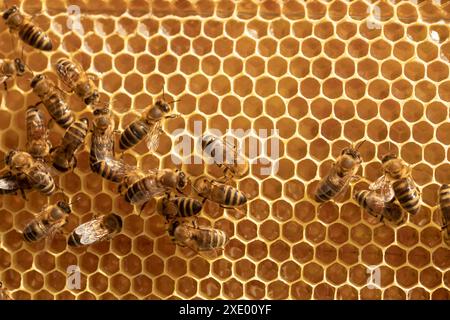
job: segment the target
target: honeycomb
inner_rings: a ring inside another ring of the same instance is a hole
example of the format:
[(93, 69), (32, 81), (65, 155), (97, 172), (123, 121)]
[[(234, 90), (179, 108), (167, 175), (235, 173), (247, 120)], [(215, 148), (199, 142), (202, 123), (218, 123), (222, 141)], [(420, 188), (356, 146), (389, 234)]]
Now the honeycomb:
[[(122, 155), (125, 162), (147, 169), (178, 167), (171, 156), (177, 128), (186, 128), (186, 138), (194, 140), (193, 121), (201, 121), (207, 128), (277, 129), (280, 148), (279, 170), (271, 176), (259, 175), (260, 163), (252, 163), (250, 175), (236, 182), (239, 189), (250, 195), (246, 215), (240, 215), (209, 203), (205, 207), (199, 222), (224, 229), (231, 238), (222, 255), (211, 259), (176, 246), (169, 239), (163, 219), (151, 204), (141, 215), (118, 195), (115, 185), (89, 171), (87, 146), (79, 155), (77, 169), (57, 178), (57, 183), (71, 199), (76, 199), (67, 231), (99, 214), (116, 212), (124, 218), (123, 232), (111, 241), (84, 248), (67, 248), (65, 235), (56, 235), (52, 241), (24, 244), (20, 232), (33, 215), (48, 201), (54, 203), (57, 194), (49, 200), (36, 192), (28, 194), (28, 202), (17, 196), (0, 196), (0, 278), (15, 299), (450, 299), (450, 249), (443, 243), (437, 206), (437, 191), (441, 183), (450, 183), (449, 63), (450, 59), (449, 21), (450, 1), (247, 1), (237, 2), (229, 0), (169, 1), (156, 0), (44, 1), (25, 0), (20, 2), (21, 11), (33, 16), (33, 21), (47, 31), (58, 49), (49, 53), (39, 52), (28, 47), (24, 49), (25, 60), (35, 73), (44, 72), (56, 81), (50, 67), (62, 54), (79, 61), (85, 69), (98, 75), (102, 98), (109, 100), (121, 130), (132, 121), (165, 90), (166, 97), (180, 99), (175, 110), (183, 116), (164, 123), (164, 133), (157, 151), (151, 155), (143, 143)], [(313, 201), (312, 192), (342, 148), (363, 139), (368, 140), (360, 149), (364, 161), (360, 174), (366, 178), (355, 186), (364, 187), (382, 174), (380, 159), (390, 148), (412, 166), (413, 177), (422, 191), (423, 208), (398, 229), (378, 223), (360, 209), (347, 192), (341, 200), (320, 205)], [(9, 91), (2, 91), (0, 112), (1, 158), (8, 150), (25, 147), (25, 107), (39, 101), (31, 92), (28, 77), (9, 80)], [(220, 174), (216, 167), (202, 163), (180, 166), (191, 176)], [(81, 289), (72, 291), (66, 287), (67, 267), (78, 265), (81, 272)], [(1, 57), (15, 57), (8, 31), (0, 21)], [(81, 31), (68, 28), (68, 5), (77, 5), (80, 9)], [(68, 99), (76, 115), (90, 115), (90, 111), (73, 95)], [(381, 277), (380, 286), (373, 288), (368, 281), (371, 266), (377, 267)], [(56, 145), (63, 133), (56, 125), (51, 128), (51, 140)], [(19, 1), (7, 0), (9, 6)]]

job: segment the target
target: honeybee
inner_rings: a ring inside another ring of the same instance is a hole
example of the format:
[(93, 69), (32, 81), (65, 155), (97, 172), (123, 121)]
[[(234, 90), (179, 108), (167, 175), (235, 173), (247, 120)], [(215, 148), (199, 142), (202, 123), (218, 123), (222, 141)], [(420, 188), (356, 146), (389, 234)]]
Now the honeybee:
[(244, 176), (248, 173), (249, 169), (249, 163), (246, 158), (237, 152), (237, 147), (230, 144), (224, 140), (212, 135), (204, 135), (201, 140), (201, 147), (204, 155), (212, 159), (216, 165), (220, 167), (224, 166), (224, 174), (226, 178), (229, 175), (236, 178), (240, 178)]
[(52, 147), (48, 136), (48, 131), (44, 121), (44, 116), (37, 108), (33, 107), (28, 107), (26, 114), (27, 140), (27, 152), (37, 159), (45, 159), (49, 154), (51, 147)]
[(13, 6), (6, 10), (3, 14), (3, 18), (7, 26), (12, 33), (18, 32), (19, 38), (25, 43), (37, 49), (45, 51), (51, 51), (53, 48), (52, 42), (46, 33), (39, 27), (32, 23), (30, 19), (20, 12), (18, 6)]
[(229, 209), (234, 208), (240, 207), (246, 204), (247, 198), (245, 194), (232, 186), (221, 183), (208, 179), (205, 177), (199, 177), (194, 181), (193, 188), (198, 195), (203, 198), (219, 204), (220, 207)]
[(386, 220), (393, 225), (398, 226), (402, 224), (406, 221), (406, 216), (398, 205), (393, 202), (385, 202), (383, 197), (375, 191), (362, 190), (355, 193), (354, 198), (362, 208), (366, 210), (369, 214), (377, 218), (381, 221)]
[(343, 149), (340, 155), (326, 176), (319, 182), (314, 195), (316, 201), (322, 203), (336, 197), (340, 194), (345, 191), (351, 181), (356, 178), (356, 174), (362, 162), (362, 158), (357, 149), (365, 142), (363, 141), (354, 148), (350, 147)]
[(26, 70), (25, 65), (21, 59), (17, 58), (13, 60), (7, 59), (0, 59), (0, 83), (4, 83), (3, 84), (6, 91), (8, 88), (7, 83), (6, 81), (10, 78), (14, 77), (15, 76), (23, 76)]
[(411, 214), (415, 214), (419, 211), (421, 206), (420, 201), (420, 193), (411, 176), (411, 169), (404, 161), (393, 154), (387, 154), (382, 159), (384, 174), (369, 187), (372, 190), (380, 190), (382, 195), (386, 201), (390, 201), (395, 197), (401, 205), (401, 207)]
[(150, 107), (148, 111), (143, 114), (141, 118), (133, 122), (125, 128), (120, 137), (119, 144), (121, 150), (126, 150), (133, 147), (145, 138), (149, 151), (153, 151), (157, 149), (159, 141), (159, 137), (162, 131), (161, 121), (164, 119), (177, 117), (179, 115), (167, 115), (172, 111), (171, 104), (159, 99), (154, 105)]
[(87, 118), (83, 118), (78, 121), (73, 122), (71, 126), (67, 129), (62, 140), (62, 144), (52, 150), (53, 167), (62, 172), (65, 172), (76, 167), (77, 160), (75, 154), (80, 148), (83, 144), (85, 140), (89, 128), (88, 127), (89, 123)]
[(162, 170), (155, 170), (151, 171), (146, 175), (133, 183), (128, 187), (125, 193), (125, 197), (126, 201), (132, 204), (143, 204), (141, 210), (152, 197), (160, 196), (164, 193), (176, 190), (182, 193), (182, 190), (188, 185), (188, 179), (184, 172), (177, 170), (166, 169)]
[(177, 218), (184, 218), (196, 216), (201, 211), (203, 206), (202, 202), (192, 198), (184, 197), (175, 197), (165, 196), (158, 199), (156, 207), (158, 213), (164, 216), (168, 222)]
[(445, 230), (444, 235), (444, 240), (450, 247), (450, 185), (446, 184), (445, 184), (443, 185), (442, 185), (439, 191), (439, 201), (441, 217), (443, 224), (443, 230)]
[(94, 81), (96, 77), (85, 72), (81, 66), (81, 65), (66, 58), (60, 58), (55, 65), (56, 72), (60, 78), (77, 96), (81, 98), (86, 105), (97, 105), (99, 101), (100, 96), (96, 85)]
[(36, 108), (39, 104), (43, 104), (46, 108), (49, 114), (56, 123), (66, 130), (75, 120), (74, 114), (65, 100), (65, 98), (61, 90), (50, 80), (42, 74), (35, 76), (32, 80), (30, 85), (33, 91), (33, 92), (42, 100), (35, 105)]
[(28, 242), (33, 242), (38, 241), (48, 236), (53, 234), (68, 223), (68, 215), (72, 212), (69, 204), (63, 201), (58, 201), (56, 205), (52, 205), (47, 207), (39, 214), (24, 228), (23, 233), (24, 239)]
[(35, 189), (46, 195), (50, 195), (54, 193), (56, 189), (56, 186), (53, 178), (49, 170), (45, 164), (40, 161), (36, 161), (29, 153), (21, 151), (10, 151), (7, 155), (5, 161), (10, 168), (12, 174), (16, 176), (20, 184), (29, 184)]
[(228, 237), (224, 231), (213, 228), (199, 227), (194, 224), (193, 226), (187, 222), (181, 222), (178, 220), (173, 220), (169, 226), (168, 233), (175, 243), (183, 247), (188, 247), (197, 252), (214, 250), (219, 249), (223, 249), (228, 242)]
[(110, 240), (116, 235), (121, 232), (122, 228), (122, 218), (116, 214), (112, 213), (111, 214), (99, 216), (90, 221), (80, 225), (70, 234), (68, 241), (68, 245), (75, 247), (78, 247), (93, 244), (97, 242)]
[(8, 290), (3, 286), (3, 282), (0, 281), (0, 301), (3, 300), (13, 300), (9, 294)]

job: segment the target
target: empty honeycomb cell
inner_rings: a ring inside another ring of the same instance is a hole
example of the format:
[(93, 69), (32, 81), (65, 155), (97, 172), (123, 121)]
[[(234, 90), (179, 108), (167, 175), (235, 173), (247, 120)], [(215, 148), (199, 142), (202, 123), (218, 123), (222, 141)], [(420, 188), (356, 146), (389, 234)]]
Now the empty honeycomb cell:
[(402, 61), (406, 61), (410, 59), (414, 54), (415, 50), (414, 46), (410, 43), (405, 41), (398, 41), (400, 42), (396, 42), (393, 48), (393, 53), (395, 57)]
[[(360, 25), (359, 28), (359, 34), (363, 36), (364, 38), (369, 39), (374, 39), (380, 36), (381, 32), (381, 28), (374, 27), (374, 23), (371, 21), (367, 21), (367, 22)], [(385, 25), (385, 29), (387, 26), (388, 25)]]
[(350, 234), (352, 240), (360, 245), (364, 245), (368, 243), (371, 240), (372, 236), (372, 232), (370, 228), (364, 224), (359, 224), (357, 225), (351, 229)]
[(337, 219), (339, 215), (339, 209), (337, 205), (331, 202), (328, 202), (323, 204), (319, 207), (317, 212), (317, 216), (322, 222), (326, 224), (330, 224), (336, 220), (338, 220)]
[(443, 288), (439, 288), (434, 291), (433, 290), (432, 296), (432, 300), (449, 300), (450, 298), (450, 291), (447, 289)]
[(229, 299), (236, 299), (240, 298), (243, 294), (243, 284), (234, 279), (231, 279), (223, 283), (223, 295)]
[(207, 298), (208, 298), (212, 299), (217, 297), (220, 293), (221, 287), (220, 283), (216, 280), (212, 278), (208, 278), (203, 280), (200, 282), (200, 292)]
[(177, 282), (176, 287), (178, 292), (182, 295), (188, 298), (191, 298), (196, 294), (197, 290), (197, 282), (193, 279), (189, 277), (183, 277), (177, 280)]
[(322, 243), (316, 248), (315, 253), (315, 257), (321, 262), (325, 264), (329, 264), (336, 260), (337, 254), (335, 247), (331, 245), (326, 243)]
[(212, 265), (212, 270), (213, 274), (221, 279), (226, 279), (231, 276), (232, 270), (232, 263), (227, 260), (223, 259), (219, 259), (219, 260), (214, 261)]
[(0, 227), (0, 231), (5, 232), (9, 230), (12, 227), (13, 223), (13, 218), (12, 213), (6, 210), (2, 209), (0, 211), (0, 222), (1, 220)]
[(442, 275), (440, 271), (433, 267), (428, 267), (420, 272), (420, 283), (427, 288), (430, 289), (436, 288), (441, 282), (442, 280)]
[(280, 275), (282, 279), (290, 283), (291, 283), (297, 280), (301, 277), (301, 268), (299, 265), (292, 261), (287, 261), (282, 264), (280, 270)]
[(24, 271), (28, 270), (31, 268), (33, 261), (33, 257), (31, 253), (25, 250), (21, 250), (14, 254), (13, 259), (13, 265), (17, 270)]
[(51, 291), (55, 292), (59, 292), (63, 290), (65, 288), (67, 276), (64, 274), (56, 270), (46, 275), (45, 280), (46, 287), (50, 289)]
[(3, 235), (2, 240), (3, 245), (9, 250), (13, 252), (17, 250), (21, 247), (23, 242), (23, 238), (22, 234), (15, 230), (12, 230), (7, 233)]
[(301, 242), (297, 244), (292, 248), (292, 254), (294, 258), (295, 259), (301, 263), (305, 263), (313, 259), (314, 253), (314, 249), (311, 245), (306, 242)]
[(355, 58), (361, 58), (365, 56), (367, 56), (368, 50), (368, 43), (362, 39), (358, 39), (351, 40), (347, 48), (350, 55)]
[(278, 280), (269, 284), (267, 288), (267, 294), (270, 299), (279, 300), (285, 299), (289, 296), (288, 295), (289, 286), (283, 282), (279, 280)]
[(364, 95), (366, 91), (366, 85), (362, 80), (358, 79), (349, 79), (345, 84), (345, 92), (348, 97), (352, 99), (357, 100), (361, 99)]
[(424, 229), (423, 229), (420, 234), (420, 239), (421, 243), (431, 248), (434, 247), (440, 243), (441, 243), (441, 232), (436, 228), (432, 227), (428, 227)]
[(370, 281), (370, 273), (366, 266), (360, 264), (353, 266), (349, 271), (349, 278), (350, 282), (358, 286), (362, 286), (366, 284)]
[(108, 278), (104, 275), (98, 272), (89, 277), (89, 286), (95, 293), (100, 294), (104, 292), (108, 289)]
[(415, 287), (408, 291), (408, 299), (411, 300), (429, 300), (430, 298), (430, 294), (424, 288), (420, 287)]
[(386, 300), (404, 300), (406, 299), (406, 295), (404, 291), (400, 288), (396, 286), (393, 286), (386, 289), (385, 290), (383, 294), (383, 299)]
[(280, 229), (278, 223), (272, 220), (266, 220), (261, 224), (259, 228), (259, 232), (260, 236), (270, 241), (274, 240), (278, 238), (280, 234)]
[(339, 260), (343, 262), (347, 265), (349, 266), (355, 264), (358, 260), (359, 255), (359, 251), (357, 247), (356, 247), (351, 244), (346, 244), (339, 248), (338, 255)]
[(346, 58), (341, 58), (335, 62), (335, 73), (340, 77), (346, 79), (352, 76), (355, 72), (355, 65), (352, 59)]
[[(131, 285), (129, 278), (126, 277), (120, 274), (117, 274), (110, 278), (110, 287), (113, 293), (120, 296), (121, 295), (125, 294), (130, 291), (129, 290)], [(161, 277), (156, 280), (160, 280), (159, 286), (157, 284), (158, 291), (162, 290), (163, 284), (167, 284), (167, 285), (164, 289), (168, 288), (167, 289), (167, 291), (170, 291), (169, 283), (165, 283), (166, 275)]]
[(246, 281), (254, 277), (256, 268), (255, 264), (250, 261), (247, 259), (241, 259), (235, 263), (234, 270), (234, 271), (239, 278), (245, 281)]
[(426, 62), (429, 62), (435, 59), (438, 55), (438, 48), (433, 43), (426, 41), (424, 41), (417, 46), (417, 53), (419, 58)]
[(53, 300), (53, 296), (49, 291), (45, 290), (41, 290), (33, 295), (33, 300)]
[(401, 248), (395, 245), (393, 245), (386, 249), (385, 254), (385, 261), (390, 265), (396, 267), (398, 267), (404, 264), (406, 260), (406, 251)]
[(282, 230), (282, 234), (284, 238), (285, 238), (292, 243), (296, 243), (302, 239), (303, 231), (303, 227), (299, 224), (294, 221), (290, 221), (284, 224), (283, 225)]
[[(357, 68), (358, 72), (359, 75), (363, 78), (367, 80), (369, 80), (373, 78), (378, 75), (379, 71), (379, 67), (377, 62), (376, 61), (369, 58), (367, 58), (358, 62)], [(385, 64), (386, 62), (382, 63)], [(383, 68), (382, 71), (383, 73)]]
[(309, 263), (304, 266), (302, 271), (303, 277), (306, 281), (312, 284), (316, 284), (323, 280), (324, 275), (324, 271), (322, 266), (314, 262), (310, 262), (312, 263)]
[(330, 150), (329, 149), (329, 144), (323, 139), (319, 138), (311, 142), (310, 147), (310, 153), (313, 158), (317, 160), (321, 161), (327, 158), (329, 154)]
[(245, 245), (237, 239), (231, 239), (227, 245), (225, 249), (225, 255), (229, 257), (234, 260), (241, 258), (245, 253)]
[(368, 86), (368, 94), (372, 97), (376, 99), (384, 99), (388, 96), (390, 91), (389, 86), (389, 85), (386, 81), (382, 80), (373, 80)]
[(44, 278), (42, 274), (36, 271), (32, 270), (30, 270), (23, 275), (23, 283), (25, 287), (26, 288), (31, 291), (37, 291), (41, 289), (43, 287), (44, 283)]
[(304, 56), (311, 58), (319, 55), (322, 50), (322, 47), (321, 42), (314, 38), (308, 38), (303, 41), (301, 46), (301, 50)]
[(420, 82), (415, 86), (415, 96), (420, 100), (424, 102), (428, 102), (432, 100), (435, 97), (436, 93), (436, 88), (431, 82), (424, 80)]
[(290, 248), (288, 244), (280, 240), (278, 240), (273, 243), (270, 246), (269, 250), (271, 258), (272, 258), (278, 262), (282, 262), (286, 260), (290, 257)]
[(342, 82), (338, 79), (334, 78), (328, 78), (324, 83), (322, 88), (324, 93), (328, 98), (335, 99), (341, 96), (343, 91), (343, 86)]
[(313, 220), (315, 216), (315, 210), (314, 206), (310, 203), (306, 201), (303, 201), (296, 204), (294, 210), (295, 215), (297, 219), (298, 219), (302, 222), (309, 222)]

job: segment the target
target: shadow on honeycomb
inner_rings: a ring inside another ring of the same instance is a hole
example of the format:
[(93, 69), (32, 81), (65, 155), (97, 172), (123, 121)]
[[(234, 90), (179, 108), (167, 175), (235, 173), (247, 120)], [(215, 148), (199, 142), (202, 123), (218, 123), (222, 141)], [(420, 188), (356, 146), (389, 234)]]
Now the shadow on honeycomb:
[[(165, 122), (165, 133), (156, 154), (149, 154), (144, 143), (125, 154), (124, 159), (145, 169), (176, 166), (171, 159), (172, 133), (179, 128), (187, 128), (188, 136), (193, 139), (192, 125), (196, 120), (216, 129), (278, 129), (280, 148), (279, 171), (271, 177), (258, 175), (258, 164), (253, 165), (250, 175), (237, 182), (239, 188), (252, 196), (246, 217), (237, 216), (214, 205), (206, 206), (200, 222), (224, 229), (231, 238), (221, 257), (208, 259), (173, 245), (166, 233), (163, 219), (151, 207), (140, 216), (116, 192), (116, 187), (89, 171), (87, 148), (80, 153), (76, 171), (60, 176), (57, 182), (68, 196), (77, 200), (68, 230), (98, 214), (117, 212), (124, 218), (124, 231), (112, 240), (83, 249), (68, 248), (64, 237), (57, 235), (53, 241), (25, 244), (19, 233), (29, 220), (48, 200), (37, 193), (30, 193), (28, 202), (13, 196), (0, 196), (0, 277), (15, 299), (445, 299), (450, 299), (450, 249), (443, 243), (437, 209), (437, 191), (440, 184), (450, 182), (449, 64), (450, 58), (449, 26), (450, 4), (446, 0), (438, 7), (428, 0), (415, 5), (406, 1), (267, 1), (261, 2), (201, 1), (142, 1), (44, 1), (24, 0), (20, 7), (48, 32), (59, 50), (45, 54), (25, 47), (26, 61), (35, 72), (47, 72), (59, 57), (66, 55), (78, 60), (89, 71), (100, 74), (100, 87), (105, 99), (110, 99), (121, 129), (132, 121), (165, 90), (167, 95), (181, 100), (175, 108), (183, 117)], [(392, 147), (412, 168), (413, 176), (422, 191), (423, 207), (419, 213), (397, 229), (372, 221), (346, 194), (344, 200), (318, 206), (312, 199), (312, 190), (342, 148), (362, 139), (368, 140), (361, 148), (364, 177), (372, 182), (381, 175), (380, 157)], [(19, 78), (0, 94), (1, 159), (7, 151), (25, 146), (25, 107), (38, 101), (29, 88), (29, 79)], [(66, 289), (67, 267), (78, 265), (81, 272), (81, 289)], [(1, 57), (13, 57), (10, 37), (2, 20), (0, 24)], [(78, 31), (71, 31), (67, 10), (68, 5), (79, 5), (81, 16), (69, 16), (82, 24)], [(182, 165), (193, 177), (214, 169), (203, 165)], [(75, 96), (69, 102), (78, 116), (89, 113)], [(50, 140), (56, 144), (64, 132), (53, 126)], [(374, 268), (381, 279), (378, 287), (370, 286)]]

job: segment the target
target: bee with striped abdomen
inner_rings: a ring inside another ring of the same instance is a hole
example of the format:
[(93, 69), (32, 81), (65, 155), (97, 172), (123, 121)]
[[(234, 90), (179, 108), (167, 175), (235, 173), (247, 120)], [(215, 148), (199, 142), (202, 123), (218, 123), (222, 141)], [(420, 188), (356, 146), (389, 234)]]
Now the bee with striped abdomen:
[(3, 18), (11, 33), (15, 33), (17, 32), (20, 39), (25, 43), (37, 49), (45, 51), (51, 51), (53, 48), (52, 42), (46, 33), (39, 27), (34, 24), (30, 19), (20, 12), (18, 6), (12, 6), (3, 12)]
[(381, 190), (381, 193), (388, 202), (394, 197), (397, 199), (402, 208), (411, 214), (415, 214), (419, 211), (421, 206), (420, 199), (420, 193), (411, 175), (411, 169), (404, 161), (393, 154), (387, 154), (382, 159), (384, 175), (371, 184), (370, 189), (373, 190)]
[(361, 155), (358, 151), (359, 147), (365, 142), (363, 141), (355, 147), (350, 147), (343, 149), (340, 155), (326, 176), (322, 178), (317, 187), (314, 196), (316, 201), (320, 203), (325, 202), (336, 197), (343, 192), (344, 192), (349, 185), (352, 179), (354, 179), (362, 161)]
[(42, 103), (46, 108), (49, 114), (55, 122), (63, 128), (66, 129), (75, 121), (75, 117), (72, 111), (67, 103), (63, 94), (61, 90), (50, 80), (42, 74), (35, 76), (32, 80), (30, 85), (34, 93), (39, 97), (41, 101), (36, 104), (35, 107)]
[(198, 177), (194, 182), (192, 187), (199, 196), (203, 198), (219, 204), (220, 207), (228, 209), (235, 209), (244, 205), (247, 203), (247, 198), (245, 194), (232, 186), (217, 182), (209, 179), (205, 177)]
[(237, 152), (237, 147), (232, 145), (224, 140), (212, 135), (204, 135), (201, 140), (201, 146), (203, 154), (214, 161), (214, 163), (220, 167), (224, 167), (224, 176), (230, 175), (236, 178), (240, 178), (244, 176), (248, 173), (249, 169), (249, 163), (245, 157)]
[(79, 120), (74, 122), (73, 122), (71, 126), (67, 129), (63, 137), (61, 145), (57, 147), (52, 150), (52, 157), (53, 167), (62, 172), (65, 172), (76, 167), (77, 160), (74, 154), (80, 149), (84, 142), (89, 129), (88, 127), (89, 123), (87, 118), (83, 118)]
[(94, 244), (94, 243), (102, 241), (107, 241), (111, 239), (116, 235), (121, 232), (122, 228), (122, 218), (116, 214), (112, 213), (110, 214), (96, 217), (92, 220), (83, 224), (79, 225), (70, 235), (68, 241), (69, 246), (77, 247)]
[(28, 107), (26, 114), (27, 141), (27, 146), (26, 148), (29, 154), (30, 154), (36, 159), (45, 160), (49, 154), (51, 147), (52, 147), (48, 136), (48, 131), (43, 114), (35, 107)]
[(55, 70), (57, 74), (64, 84), (68, 86), (77, 96), (81, 98), (86, 105), (90, 105), (94, 106), (98, 104), (100, 96), (96, 85), (94, 81), (95, 77), (85, 72), (79, 63), (70, 60), (66, 58), (60, 58), (55, 65)]
[(22, 196), (25, 200), (25, 196), (24, 191), (32, 188), (32, 187), (28, 179), (24, 180), (19, 179), (9, 171), (9, 172), (0, 177), (0, 193), (1, 195), (12, 194), (17, 194), (17, 191), (21, 191)]
[(21, 59), (18, 58), (13, 60), (7, 59), (0, 59), (0, 85), (2, 82), (6, 91), (8, 88), (7, 84), (7, 80), (15, 76), (23, 76), (26, 70), (25, 65)]
[(384, 220), (395, 226), (398, 226), (402, 224), (406, 221), (406, 216), (398, 205), (393, 202), (385, 202), (383, 196), (374, 191), (363, 190), (354, 193), (354, 198), (358, 203), (366, 212), (375, 217), (379, 219), (380, 222)]
[(450, 245), (450, 185), (446, 184), (444, 184), (440, 187), (439, 194), (439, 201), (440, 213), (443, 226), (442, 227), (444, 231), (444, 240), (449, 247)]
[(90, 161), (91, 170), (106, 179), (120, 184), (131, 171), (136, 169), (114, 158), (114, 136), (115, 132), (114, 127), (114, 122), (112, 118), (110, 110), (107, 108), (94, 109), (93, 133), (91, 138)]
[(11, 296), (9, 295), (9, 291), (3, 286), (3, 282), (0, 281), (0, 301), (3, 300), (13, 300)]
[(153, 170), (127, 187), (124, 195), (126, 201), (134, 205), (137, 204), (142, 204), (141, 210), (151, 198), (162, 195), (162, 194), (176, 190), (180, 192), (188, 185), (188, 179), (184, 172), (177, 170), (165, 169), (163, 170)]
[(194, 224), (193, 225), (187, 222), (181, 222), (178, 220), (173, 220), (169, 226), (168, 233), (175, 243), (183, 247), (188, 247), (196, 252), (209, 251), (219, 249), (223, 249), (228, 242), (229, 239), (225, 232), (221, 230), (213, 228), (199, 227)]
[(47, 207), (40, 213), (24, 228), (23, 233), (24, 239), (28, 242), (33, 242), (38, 241), (48, 236), (50, 236), (59, 230), (68, 223), (68, 215), (72, 212), (69, 204), (63, 201), (59, 201), (56, 205), (52, 205)]
[(196, 216), (202, 210), (203, 204), (199, 201), (195, 199), (186, 197), (175, 197), (166, 196), (160, 197), (157, 201), (156, 208), (158, 213), (165, 217), (166, 221), (170, 221), (177, 218), (186, 218)]
[(10, 151), (5, 158), (5, 162), (10, 168), (11, 173), (16, 176), (16, 179), (25, 185), (30, 184), (32, 188), (37, 190), (46, 195), (52, 195), (56, 190), (56, 185), (48, 167), (43, 162), (34, 160), (32, 156), (29, 153), (21, 151)]
[(149, 151), (153, 151), (157, 149), (160, 135), (162, 131), (161, 124), (162, 120), (164, 119), (177, 117), (179, 115), (169, 115), (172, 111), (170, 104), (162, 100), (159, 100), (145, 112), (142, 117), (133, 122), (125, 128), (120, 137), (119, 144), (121, 150), (126, 150), (133, 147), (145, 138)]

